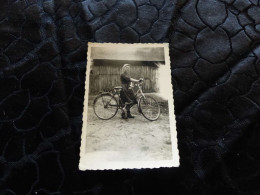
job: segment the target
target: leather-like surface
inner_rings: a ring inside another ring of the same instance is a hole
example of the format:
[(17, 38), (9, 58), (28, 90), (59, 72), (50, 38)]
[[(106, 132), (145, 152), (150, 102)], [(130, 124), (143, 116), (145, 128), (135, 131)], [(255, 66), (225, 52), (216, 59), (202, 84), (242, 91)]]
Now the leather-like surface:
[[(179, 0), (175, 1), (165, 0), (48, 0), (23, 0), (19, 1), (9, 0), (1, 2), (0, 9), (0, 187), (0, 194), (164, 194), (168, 193), (181, 194), (260, 194), (260, 113), (260, 4), (259, 0)], [(79, 150), (82, 121), (87, 41), (102, 42), (169, 42), (174, 90), (175, 106), (181, 163), (180, 168), (149, 170), (97, 171), (78, 172)]]

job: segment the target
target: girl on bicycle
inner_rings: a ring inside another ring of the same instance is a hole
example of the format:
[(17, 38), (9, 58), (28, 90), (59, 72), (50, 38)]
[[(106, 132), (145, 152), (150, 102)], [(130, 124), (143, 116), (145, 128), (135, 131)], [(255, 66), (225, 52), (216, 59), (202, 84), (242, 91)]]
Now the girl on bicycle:
[[(120, 76), (121, 83), (122, 87), (122, 90), (120, 96), (123, 104), (125, 104), (125, 108), (123, 109), (122, 115), (121, 115), (123, 119), (132, 118), (134, 118), (134, 116), (132, 116), (130, 112), (130, 108), (135, 104), (137, 104), (137, 101), (134, 94), (133, 90), (131, 86), (131, 82), (136, 83), (143, 81), (141, 79), (137, 80), (130, 77), (130, 64), (124, 64), (122, 68), (122, 73)], [(126, 112), (128, 113), (125, 113), (125, 109), (126, 109)]]

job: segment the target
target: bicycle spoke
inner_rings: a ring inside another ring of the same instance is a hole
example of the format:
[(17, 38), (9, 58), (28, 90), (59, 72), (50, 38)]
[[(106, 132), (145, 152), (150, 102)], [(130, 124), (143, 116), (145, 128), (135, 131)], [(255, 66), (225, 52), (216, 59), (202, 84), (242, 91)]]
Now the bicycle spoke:
[(108, 119), (113, 117), (116, 113), (118, 109), (117, 103), (114, 97), (110, 95), (102, 95), (98, 97), (97, 97), (94, 104), (94, 111), (97, 116), (102, 119)]
[(143, 97), (140, 101), (140, 105), (142, 112), (143, 116), (149, 120), (155, 120), (159, 117), (160, 113), (160, 109), (159, 105), (155, 99), (151, 97), (147, 96)]

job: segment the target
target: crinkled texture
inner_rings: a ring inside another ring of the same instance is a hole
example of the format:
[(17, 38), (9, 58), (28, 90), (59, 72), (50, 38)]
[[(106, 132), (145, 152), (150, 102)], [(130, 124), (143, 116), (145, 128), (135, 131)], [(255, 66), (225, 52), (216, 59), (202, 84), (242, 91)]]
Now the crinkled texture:
[[(62, 1), (54, 0), (38, 1), (34, 0), (20, 1), (8, 0), (0, 5), (0, 179), (0, 194), (154, 194), (259, 194), (260, 164), (260, 49), (260, 23), (259, 16), (260, 2), (256, 0), (128, 0), (66, 0)], [(87, 43), (88, 41), (103, 42), (122, 42), (126, 43), (143, 42), (169, 42), (177, 124), (179, 150), (181, 161), (180, 168), (149, 170), (133, 170), (94, 172), (78, 172), (79, 151), (82, 121)]]

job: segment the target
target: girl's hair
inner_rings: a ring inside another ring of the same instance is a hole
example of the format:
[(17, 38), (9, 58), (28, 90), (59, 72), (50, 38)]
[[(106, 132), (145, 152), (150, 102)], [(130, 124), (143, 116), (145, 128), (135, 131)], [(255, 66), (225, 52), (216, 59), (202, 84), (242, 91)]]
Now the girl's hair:
[(124, 64), (122, 68), (122, 73), (125, 73), (126, 68), (130, 66), (130, 64)]

